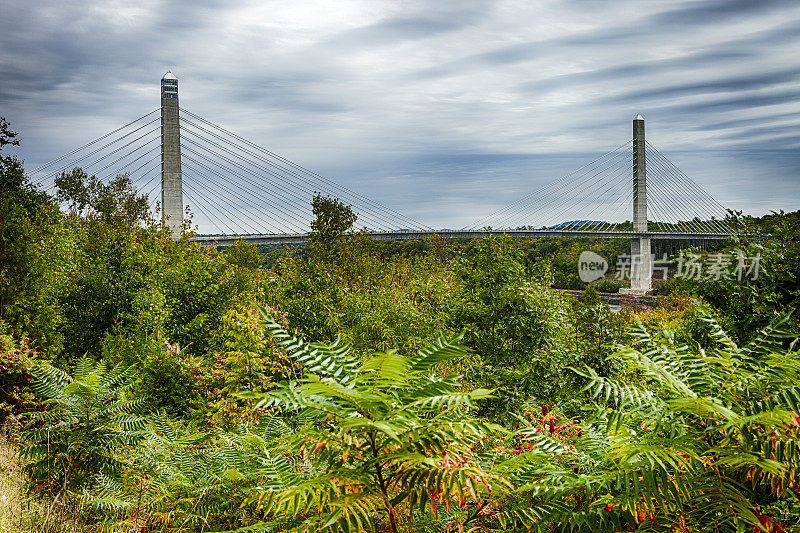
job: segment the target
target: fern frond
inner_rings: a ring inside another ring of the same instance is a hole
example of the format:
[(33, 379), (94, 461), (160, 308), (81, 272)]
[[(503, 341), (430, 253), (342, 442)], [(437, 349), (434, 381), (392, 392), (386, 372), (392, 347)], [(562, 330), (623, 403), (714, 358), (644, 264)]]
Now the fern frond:
[(456, 357), (463, 357), (468, 355), (469, 351), (466, 347), (460, 344), (463, 339), (463, 334), (450, 338), (440, 335), (434, 342), (427, 345), (418, 351), (416, 355), (410, 359), (410, 363), (409, 372), (416, 374), (422, 374), (428, 372), (432, 366)]

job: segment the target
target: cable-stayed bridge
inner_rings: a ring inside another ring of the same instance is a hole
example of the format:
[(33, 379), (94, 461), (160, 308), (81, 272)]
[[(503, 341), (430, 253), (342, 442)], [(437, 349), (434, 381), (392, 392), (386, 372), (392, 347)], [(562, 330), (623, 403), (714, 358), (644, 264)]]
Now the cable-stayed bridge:
[[(178, 105), (178, 79), (168, 72), (161, 81), (161, 106), (123, 126), (31, 171), (32, 182), (51, 192), (56, 188), (54, 181), (62, 173), (78, 167), (105, 182), (125, 173), (139, 192), (148, 196), (152, 210), (160, 212), (174, 236), (179, 236), (185, 208), (192, 211), (199, 234), (193, 239), (207, 244), (230, 245), (240, 238), (257, 243), (286, 243), (306, 241), (311, 219), (311, 199), (318, 194), (332, 196), (351, 206), (358, 215), (358, 227), (365, 227), (371, 238), (379, 240), (416, 239), (433, 235), (448, 238), (476, 238), (492, 233), (520, 237), (631, 238), (633, 256), (642, 256), (642, 271), (650, 271), (650, 240), (655, 239), (707, 240), (728, 238), (729, 230), (724, 221), (727, 210), (645, 139), (643, 117), (634, 118), (632, 139), (583, 166), (458, 230), (437, 230), (274, 153)], [(633, 280), (632, 288), (649, 289), (650, 276), (645, 274), (641, 280)]]

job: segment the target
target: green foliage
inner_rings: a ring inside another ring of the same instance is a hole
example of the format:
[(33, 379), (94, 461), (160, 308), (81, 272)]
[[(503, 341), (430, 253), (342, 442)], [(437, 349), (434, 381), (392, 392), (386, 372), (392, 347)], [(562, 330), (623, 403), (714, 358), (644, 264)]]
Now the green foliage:
[(234, 245), (227, 250), (227, 259), (230, 264), (246, 270), (254, 270), (261, 266), (262, 262), (257, 246), (242, 239), (238, 239)]
[[(9, 323), (17, 334), (24, 333), (21, 325), (33, 311), (39, 292), (35, 276), (31, 275), (39, 264), (36, 248), (38, 242), (46, 238), (52, 227), (51, 222), (58, 218), (58, 211), (46, 194), (36, 189), (26, 177), (22, 163), (13, 156), (0, 155), (0, 240), (0, 319)], [(11, 131), (5, 119), (0, 118), (0, 147), (20, 145), (15, 132)]]
[[(9, 145), (14, 146), (19, 146), (20, 142), (17, 138), (18, 133), (11, 130), (10, 125), (4, 117), (0, 117), (0, 151), (5, 146)], [(7, 160), (4, 155), (0, 162), (5, 163)]]
[(258, 487), (270, 486), (298, 476), (297, 471), (309, 471), (310, 464), (303, 462), (295, 462), (276, 450), (276, 446), (292, 436), (293, 431), (279, 419), (269, 418), (256, 427), (242, 424), (233, 431), (203, 432), (192, 426), (174, 422), (161, 414), (155, 415), (139, 446), (133, 450), (130, 467), (120, 479), (104, 478), (83, 498), (86, 503), (103, 512), (103, 527), (112, 531), (135, 529), (165, 531), (228, 531), (257, 520), (260, 515), (255, 509), (256, 505), (243, 502)]
[(149, 209), (149, 202), (146, 195), (137, 195), (136, 191), (130, 178), (126, 175), (120, 175), (111, 180), (106, 184), (93, 175), (89, 176), (81, 168), (76, 168), (68, 173), (63, 171), (55, 180), (58, 202), (67, 203), (72, 213), (91, 221), (97, 221), (105, 225), (118, 226), (131, 226), (146, 219)]
[(29, 343), (29, 339), (24, 337), (17, 341), (13, 337), (2, 333), (2, 323), (0, 323), (0, 428), (7, 427), (15, 429), (19, 427), (21, 423), (20, 419), (23, 412), (33, 407), (34, 396), (28, 384), (31, 370), (38, 358), (38, 353)]
[(57, 493), (56, 500), (62, 496), (75, 495), (79, 490), (96, 482), (97, 476), (113, 477), (121, 472), (123, 463), (116, 451), (119, 446), (131, 446), (139, 439), (138, 430), (144, 426), (145, 420), (136, 414), (140, 410), (141, 401), (126, 401), (123, 394), (132, 384), (130, 371), (119, 367), (108, 370), (103, 362), (95, 363), (85, 356), (77, 365), (74, 376), (70, 376), (64, 371), (48, 365), (37, 366), (32, 372), (34, 379), (32, 389), (43, 401), (48, 408), (32, 413), (32, 419), (44, 425), (30, 430), (25, 436), (27, 443), (20, 454), (29, 461), (25, 469), (49, 490)]
[(162, 411), (173, 417), (188, 418), (203, 408), (203, 398), (197, 387), (197, 378), (198, 370), (189, 366), (183, 357), (171, 349), (165, 349), (146, 359), (140, 366), (135, 388), (137, 395), (142, 398), (143, 406), (147, 411)]
[(467, 417), (475, 401), (489, 397), (489, 390), (461, 391), (456, 376), (438, 377), (432, 372), (435, 365), (467, 354), (457, 339), (440, 338), (408, 359), (392, 351), (375, 354), (364, 363), (353, 357), (347, 345), (310, 343), (290, 335), (265, 313), (265, 325), (293, 358), (306, 369), (305, 378), (299, 383), (284, 383), (267, 394), (249, 393), (242, 396), (259, 399), (258, 408), (279, 407), (290, 411), (316, 414), (317, 422), (304, 428), (295, 441), (302, 455), (311, 458), (319, 471), (305, 480), (290, 476), (263, 489), (256, 499), (277, 525), (304, 531), (339, 531), (376, 530), (380, 522), (374, 511), (379, 508), (391, 531), (398, 531), (402, 517), (411, 511), (422, 509), (439, 498), (449, 503), (451, 498), (478, 503), (494, 478), (482, 468), (469, 450), (495, 428)]
[[(761, 329), (767, 326), (775, 316), (796, 308), (800, 299), (800, 212), (788, 214), (781, 212), (765, 217), (761, 221), (743, 220), (739, 213), (732, 217), (731, 222), (739, 233), (732, 238), (729, 246), (720, 252), (728, 255), (734, 269), (741, 261), (745, 269), (754, 268), (749, 274), (745, 272), (741, 279), (733, 275), (716, 279), (712, 278), (684, 279), (681, 283), (681, 291), (695, 294), (721, 312), (723, 321), (737, 340), (746, 342)], [(794, 331), (800, 331), (800, 323), (795, 316), (790, 324)], [(700, 263), (715, 259), (711, 254), (702, 254)]]
[(597, 292), (612, 293), (618, 293), (620, 288), (629, 286), (629, 282), (620, 280), (605, 278), (603, 278), (592, 283), (588, 286), (594, 288)]
[(596, 290), (591, 285), (585, 290), (583, 300), (575, 308), (574, 314), (576, 351), (582, 355), (582, 363), (593, 367), (605, 376), (611, 376), (619, 366), (606, 357), (622, 340), (626, 321), (623, 315), (612, 313), (609, 306), (601, 301)]
[(405, 259), (399, 258), (383, 259), (373, 251), (371, 242), (357, 234), (339, 245), (340, 260), (335, 262), (289, 256), (279, 261), (273, 279), (264, 285), (264, 298), (269, 305), (286, 313), (288, 324), (306, 336), (330, 342), (340, 333), (358, 354), (368, 354), (373, 350), (399, 349), (404, 355), (410, 355), (439, 333), (447, 331), (447, 317), (453, 296), (455, 280), (448, 266), (431, 257)]
[(234, 426), (240, 421), (253, 419), (253, 402), (236, 397), (235, 394), (245, 391), (261, 391), (270, 389), (277, 380), (297, 378), (296, 369), (283, 350), (270, 338), (260, 325), (260, 312), (252, 305), (231, 309), (222, 318), (222, 325), (212, 340), (213, 360), (211, 374), (211, 389), (208, 394), (210, 402), (208, 413), (214, 425), (229, 428)]
[(792, 490), (798, 475), (800, 387), (800, 356), (795, 339), (787, 345), (781, 321), (766, 329), (754, 342), (740, 348), (710, 316), (706, 316), (714, 344), (705, 350), (675, 344), (673, 332), (664, 331), (660, 339), (653, 338), (640, 323), (631, 329), (636, 346), (623, 349), (614, 356), (634, 365), (650, 379), (650, 387), (640, 387), (601, 376), (588, 367), (577, 372), (587, 380), (586, 389), (603, 404), (592, 419), (580, 425), (580, 432), (566, 444), (559, 443), (552, 428), (549, 435), (528, 426), (518, 432), (520, 438), (535, 445), (521, 456), (528, 460), (527, 483), (519, 492), (529, 505), (499, 514), (500, 522), (535, 528), (578, 531), (618, 531), (626, 528), (730, 531), (759, 530), (759, 513), (754, 503), (760, 499), (797, 501)]
[(353, 212), (351, 207), (337, 199), (317, 194), (312, 200), (312, 213), (315, 218), (311, 223), (311, 231), (309, 238), (312, 244), (328, 249), (336, 244), (353, 226), (357, 219), (357, 214)]
[(622, 239), (592, 240), (548, 239), (532, 239), (522, 245), (525, 263), (529, 269), (534, 271), (541, 268), (543, 263), (549, 266), (553, 276), (552, 286), (560, 289), (583, 290), (588, 285), (580, 279), (578, 270), (579, 256), (584, 251), (590, 250), (604, 257), (608, 262), (610, 271), (606, 278), (593, 282), (599, 292), (618, 292), (619, 286), (628, 286), (624, 283), (611, 278), (618, 255), (629, 252), (629, 241)]
[(591, 308), (600, 305), (601, 301), (597, 291), (594, 286), (588, 286), (584, 291), (582, 303), (584, 307)]
[(450, 313), (451, 328), (465, 331), (465, 343), (481, 358), (473, 374), (467, 376), (471, 381), (490, 384), (497, 389), (497, 400), (487, 403), (483, 413), (508, 419), (508, 413), (517, 411), (531, 397), (552, 399), (561, 395), (572, 395), (575, 391), (565, 386), (565, 369), (575, 362), (565, 325), (569, 320), (569, 305), (561, 295), (543, 285), (540, 280), (530, 281), (526, 279), (524, 268), (514, 255), (512, 244), (506, 239), (486, 239), (474, 245), (474, 253), (461, 261), (456, 271), (461, 283)]

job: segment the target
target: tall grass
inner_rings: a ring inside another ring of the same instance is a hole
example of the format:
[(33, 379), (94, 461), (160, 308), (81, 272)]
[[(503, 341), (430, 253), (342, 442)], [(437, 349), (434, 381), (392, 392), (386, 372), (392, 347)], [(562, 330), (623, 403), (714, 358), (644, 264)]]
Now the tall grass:
[(20, 461), (16, 446), (5, 430), (0, 430), (0, 533), (78, 533), (83, 531), (79, 521), (80, 513), (73, 509), (61, 505), (51, 506), (51, 501), (44, 497), (39, 497), (32, 493)]

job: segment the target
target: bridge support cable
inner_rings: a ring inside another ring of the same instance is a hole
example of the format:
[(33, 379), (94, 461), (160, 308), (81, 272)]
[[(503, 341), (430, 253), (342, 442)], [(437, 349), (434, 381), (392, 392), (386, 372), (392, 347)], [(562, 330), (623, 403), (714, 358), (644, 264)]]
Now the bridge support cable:
[(542, 190), (535, 198), (531, 198), (525, 204), (517, 206), (515, 210), (505, 213), (501, 218), (497, 218), (491, 226), (499, 228), (509, 228), (521, 226), (538, 227), (547, 226), (549, 222), (559, 216), (566, 210), (570, 209), (585, 196), (579, 196), (580, 192), (596, 185), (603, 187), (607, 186), (608, 181), (613, 179), (613, 175), (625, 162), (623, 156), (618, 156), (605, 162), (600, 166), (587, 171), (576, 181), (572, 183), (567, 182), (563, 183), (549, 191)]
[(465, 230), (487, 226), (482, 222), (488, 222), (501, 216), (508, 218), (512, 217), (516, 214), (528, 210), (528, 206), (537, 201), (546, 194), (551, 194), (564, 187), (568, 186), (571, 182), (595, 171), (610, 160), (618, 157), (623, 154), (622, 149), (631, 142), (625, 144), (599, 157), (587, 164), (570, 173), (563, 176), (530, 193), (525, 195), (516, 201), (494, 212), (471, 227), (461, 229)]
[[(205, 179), (198, 179), (191, 171), (185, 175), (189, 178), (187, 182), (195, 194), (195, 201), (201, 202), (198, 207), (202, 208), (204, 204), (208, 212), (215, 216), (214, 220), (225, 226), (229, 234), (236, 236), (254, 233), (258, 232), (247, 217), (241, 213), (241, 210), (237, 211), (235, 206), (228, 203), (223, 203), (220, 198)], [(219, 224), (213, 224), (219, 229)]]
[(630, 145), (630, 140), (628, 142), (614, 149), (571, 172), (525, 195), (508, 205), (491, 213), (471, 226), (460, 228), (466, 230), (480, 229), (490, 225), (495, 221), (499, 219), (503, 220), (511, 218), (520, 213), (527, 211), (532, 204), (541, 204), (541, 198), (547, 195), (553, 195), (578, 180), (594, 172), (621, 156), (630, 156), (623, 150)]
[[(262, 180), (267, 182), (279, 190), (294, 197), (294, 200), (288, 200), (297, 205), (298, 201), (304, 207), (310, 206), (311, 198), (320, 191), (288, 182), (283, 176), (273, 169), (267, 168), (251, 160), (244, 159), (234, 150), (225, 147), (192, 130), (185, 127), (181, 130), (194, 136), (190, 140), (195, 140), (195, 145), (203, 151), (209, 153), (231, 165), (250, 175), (253, 179), (247, 181), (252, 185), (259, 187), (269, 196), (276, 196), (276, 191), (258, 183)], [(377, 230), (390, 230), (398, 227), (397, 223), (386, 225), (384, 213), (377, 213), (372, 209), (368, 207), (359, 211), (359, 218), (363, 221), (368, 221)], [(240, 162), (225, 156), (207, 146), (200, 146), (195, 137), (206, 143), (216, 147), (233, 157), (238, 158)], [(308, 213), (311, 209), (305, 209), (307, 220), (302, 229), (306, 230), (311, 219)], [(232, 172), (239, 177), (245, 177), (239, 172), (234, 171), (228, 166), (227, 171)], [(245, 163), (254, 168), (250, 169), (240, 163)], [(195, 156), (203, 154), (195, 152)], [(191, 121), (184, 121), (191, 125)]]
[(610, 207), (609, 203), (603, 202), (606, 198), (595, 193), (594, 186), (603, 191), (603, 187), (612, 188), (621, 181), (620, 175), (616, 173), (604, 178), (603, 182), (586, 184), (586, 188), (581, 189), (580, 196), (571, 202), (567, 199), (561, 201), (558, 207), (542, 214), (548, 217), (541, 216), (538, 220), (540, 226), (552, 226), (556, 221), (559, 228), (566, 230), (585, 230), (588, 226), (593, 224), (592, 216), (597, 210), (599, 206), (606, 213)]
[[(629, 152), (626, 158), (623, 158), (625, 165), (615, 167), (615, 172), (605, 189), (598, 194), (593, 208), (583, 216), (590, 222), (579, 224), (576, 229), (589, 232), (598, 231), (611, 231), (617, 226), (618, 222), (627, 220), (632, 204), (630, 193), (629, 174), (632, 163)], [(601, 220), (591, 220), (597, 217)]]
[(697, 206), (692, 205), (691, 198), (687, 195), (685, 190), (678, 190), (673, 185), (664, 179), (661, 166), (656, 160), (650, 158), (651, 180), (657, 193), (651, 200), (651, 205), (663, 205), (669, 214), (666, 223), (678, 226), (686, 231), (706, 231), (709, 230), (693, 218), (689, 213), (698, 213)]
[[(263, 224), (265, 228), (271, 228), (275, 223), (268, 220), (267, 216), (263, 214), (263, 207), (235, 189), (237, 185), (221, 175), (218, 175), (223, 182), (219, 181), (198, 170), (192, 165), (187, 164), (183, 165), (202, 179), (197, 178), (198, 184), (202, 185), (212, 197), (217, 197), (222, 200), (227, 200), (229, 205), (236, 208), (233, 201), (231, 201), (231, 197), (235, 197), (239, 204), (247, 207), (250, 211), (250, 216), (258, 219), (259, 224)], [(277, 233), (291, 233), (294, 226), (303, 222), (298, 219), (290, 222), (281, 216), (276, 216), (274, 212), (269, 215), (269, 218), (276, 218), (287, 225), (282, 227)], [(249, 233), (259, 233), (264, 231), (257, 228)], [(187, 161), (195, 162), (194, 158), (186, 157)], [(215, 191), (210, 188), (212, 184), (218, 189)], [(229, 183), (229, 187), (221, 182)], [(217, 195), (218, 192), (225, 193)]]
[[(220, 141), (237, 154), (237, 159), (255, 168), (259, 168), (261, 172), (268, 171), (274, 177), (279, 177), (286, 187), (309, 189), (314, 192), (337, 197), (345, 203), (350, 204), (362, 219), (373, 218), (381, 223), (376, 226), (395, 229), (407, 226), (417, 229), (431, 229), (424, 225), (385, 206), (321, 176), (241, 137), (187, 110), (181, 109), (184, 115), (195, 120), (184, 119), (184, 128), (192, 128), (195, 135), (202, 135), (205, 140), (210, 136)], [(203, 128), (198, 122), (208, 126)]]
[[(477, 230), (488, 225), (500, 231), (507, 227), (529, 227), (570, 232), (629, 232), (633, 201), (631, 175), (633, 164), (629, 142), (549, 184), (525, 196), (463, 231)], [(648, 191), (646, 200), (649, 211), (644, 231), (680, 234), (723, 236), (731, 231), (725, 222), (725, 208), (648, 142), (641, 142), (646, 154)]]
[[(210, 160), (200, 152), (187, 148), (188, 153), (198, 156), (202, 161), (185, 154), (186, 161), (190, 161), (205, 171), (200, 171), (195, 166), (195, 172), (211, 179), (206, 172), (229, 184), (233, 188), (229, 190), (231, 194), (242, 195), (250, 195), (249, 202), (266, 212), (265, 207), (272, 206), (274, 210), (271, 215), (285, 221), (286, 216), (295, 222), (288, 227), (297, 226), (301, 232), (305, 231), (310, 220), (302, 215), (302, 211), (297, 203), (293, 204), (280, 197), (269, 196), (269, 190), (256, 191), (232, 180), (231, 175), (238, 176), (235, 172), (231, 172), (223, 166), (213, 167), (214, 162)], [(310, 204), (311, 196), (302, 199), (304, 204)], [(210, 163), (206, 165), (203, 161)]]
[(648, 141), (647, 146), (655, 156), (665, 163), (665, 166), (675, 175), (680, 177), (683, 181), (691, 186), (694, 190), (698, 191), (703, 198), (709, 203), (709, 205), (724, 213), (727, 212), (724, 206), (715, 199), (706, 191), (687, 175), (678, 167), (673, 163)]
[[(159, 155), (155, 155), (131, 171), (125, 170), (136, 164), (142, 159), (159, 149), (160, 147), (156, 146), (135, 158), (129, 161), (123, 165), (115, 168), (112, 172), (106, 174), (102, 177), (99, 178), (102, 183), (123, 174), (127, 174), (130, 176), (138, 176), (138, 173), (143, 167), (148, 165), (160, 157)], [(131, 156), (135, 151), (132, 152), (124, 156), (119, 160), (109, 164), (100, 169), (92, 172), (96, 176), (109, 168), (111, 168), (122, 160)]]
[(684, 221), (692, 227), (701, 227), (705, 229), (711, 228), (716, 231), (724, 231), (726, 227), (715, 220), (718, 215), (712, 201), (708, 202), (693, 185), (683, 180), (669, 165), (667, 160), (650, 150), (650, 159), (653, 164), (655, 178), (667, 192), (664, 197), (669, 199), (671, 204), (679, 208), (679, 220)]
[(500, 227), (519, 225), (519, 221), (523, 221), (527, 225), (537, 227), (546, 227), (552, 224), (569, 220), (569, 218), (563, 218), (565, 210), (573, 208), (577, 198), (577, 192), (590, 189), (597, 185), (602, 187), (629, 162), (629, 155), (624, 153), (619, 153), (587, 169), (573, 180), (560, 183), (555, 187), (543, 187), (539, 193), (512, 211), (506, 213), (498, 221)]
[[(121, 147), (79, 167), (76, 161), (71, 163), (69, 168), (82, 168), (89, 175), (95, 175), (102, 183), (114, 177), (127, 173), (133, 180), (141, 166), (137, 169), (133, 171), (127, 172), (126, 169), (135, 164), (141, 159), (157, 150), (158, 145), (132, 159), (129, 159), (138, 152), (154, 142), (158, 138), (154, 138), (141, 145), (128, 151), (113, 161), (99, 168), (95, 169), (94, 167), (109, 157), (119, 152)], [(53, 191), (56, 189), (55, 180), (61, 173), (66, 171), (66, 168), (59, 170), (58, 174), (53, 174), (48, 177), (53, 180), (51, 181), (47, 178), (38, 180), (40, 184), (44, 185), (44, 190), (48, 192)], [(112, 172), (103, 177), (98, 176), (110, 168), (115, 168)], [(126, 160), (129, 160), (120, 166), (114, 166)], [(154, 158), (144, 164), (146, 165), (156, 158)]]
[[(135, 164), (141, 159), (158, 149), (157, 145), (133, 159), (128, 161), (120, 166), (114, 167), (119, 163), (129, 159), (138, 152), (157, 139), (153, 139), (135, 148), (131, 149), (115, 160), (99, 168), (93, 168), (113, 154), (109, 153), (93, 161), (86, 164), (80, 165), (76, 162), (70, 165), (69, 169), (80, 168), (90, 175), (98, 177), (99, 181), (104, 182), (112, 178), (126, 173), (130, 176), (134, 176), (135, 171), (126, 171), (127, 168)], [(62, 173), (66, 172), (67, 168), (59, 170), (59, 173), (39, 180), (39, 184), (46, 192), (50, 192), (56, 189), (55, 181)], [(99, 176), (104, 172), (110, 168), (115, 168), (112, 172), (103, 177)]]
[[(272, 232), (271, 226), (266, 224), (265, 220), (257, 216), (248, 217), (241, 205), (234, 205), (230, 202), (223, 202), (223, 197), (219, 195), (219, 191), (213, 189), (214, 181), (194, 176), (194, 170), (185, 165), (182, 167), (191, 171), (183, 173), (184, 183), (189, 183), (195, 192), (195, 201), (203, 201), (208, 204), (209, 212), (214, 213), (219, 221), (224, 224), (234, 235), (258, 233), (268, 233)], [(264, 225), (262, 230), (251, 224), (257, 221), (252, 219), (258, 219), (259, 226)], [(203, 208), (198, 203), (197, 208)]]
[[(299, 221), (300, 225), (293, 230), (303, 232), (307, 231), (311, 219), (309, 215), (311, 201), (315, 192), (310, 190), (302, 191), (290, 189), (278, 181), (270, 179), (249, 169), (233, 160), (197, 142), (190, 136), (184, 135), (184, 139), (198, 150), (184, 144), (187, 151), (217, 168), (219, 172), (214, 171), (210, 166), (202, 165), (206, 170), (220, 177), (223, 173), (240, 179), (238, 183), (231, 182), (232, 185), (241, 187), (254, 194), (253, 198), (270, 204)], [(258, 179), (264, 180), (275, 186), (271, 189)], [(214, 156), (220, 160), (213, 160), (209, 155)], [(366, 220), (372, 220), (369, 216)], [(296, 217), (301, 214), (300, 219)]]
[[(193, 194), (193, 190), (184, 180), (182, 183), (182, 194), (185, 198), (191, 202), (202, 216), (207, 220), (209, 224), (217, 228), (220, 233), (225, 232), (219, 228), (213, 218), (208, 215), (198, 202), (194, 200)], [(191, 222), (193, 223), (196, 221), (192, 218)]]
[[(287, 184), (282, 181), (282, 177), (269, 169), (254, 165), (251, 161), (247, 161), (253, 168), (248, 168), (235, 160), (225, 156), (207, 146), (201, 145), (195, 138), (195, 133), (190, 130), (181, 130), (190, 135), (184, 137), (201, 151), (191, 150), (194, 154), (204, 159), (211, 164), (216, 164), (222, 167), (226, 172), (232, 174), (264, 192), (267, 198), (276, 196), (295, 206), (299, 206), (303, 209), (305, 221), (301, 231), (307, 230), (310, 219), (308, 213), (311, 200), (319, 191), (306, 187)], [(368, 222), (375, 230), (384, 231), (390, 231), (397, 228), (398, 223), (387, 225), (383, 214), (374, 214), (374, 211), (367, 208), (366, 212), (359, 212), (359, 218), (361, 222)], [(235, 152), (203, 137), (198, 137), (201, 141), (205, 142), (234, 157), (239, 157)], [(205, 152), (225, 162), (225, 165), (206, 157)], [(262, 181), (269, 183), (273, 188), (267, 187)], [(238, 171), (230, 167), (235, 167)]]
[(148, 199), (148, 207), (150, 204), (150, 193), (148, 188), (155, 180), (158, 176), (158, 174), (154, 174), (146, 181), (144, 181), (144, 178), (152, 173), (156, 170), (160, 168), (160, 164), (152, 167), (147, 171), (140, 175), (137, 181), (134, 185), (139, 195), (145, 195)]
[(609, 201), (604, 197), (597, 202), (594, 209), (587, 215), (587, 219), (598, 219), (591, 222), (587, 225), (583, 225), (582, 229), (586, 231), (610, 231), (619, 223), (614, 221), (627, 220), (627, 216), (630, 212), (632, 208), (632, 202), (628, 185), (625, 180), (618, 180), (614, 183), (615, 187), (613, 190), (614, 194)]
[(516, 217), (517, 227), (521, 221), (525, 226), (546, 227), (560, 224), (559, 229), (571, 230), (587, 224), (582, 208), (595, 202), (594, 191), (599, 190), (610, 190), (623, 181), (622, 175), (628, 172), (630, 167), (630, 154), (620, 151), (588, 168), (573, 181), (563, 181), (556, 187), (545, 187), (531, 200), (504, 215), (498, 222), (500, 228), (510, 224)]
[(729, 232), (730, 228), (726, 225), (725, 220), (727, 213), (724, 207), (712, 197), (693, 180), (689, 177), (651, 145), (648, 143), (650, 159), (655, 162), (658, 171), (657, 175), (667, 188), (682, 191), (690, 206), (690, 216), (695, 217), (706, 217), (706, 226), (714, 228), (714, 231)]
[(651, 192), (648, 203), (648, 208), (652, 208), (659, 219), (663, 220), (662, 226), (666, 225), (671, 231), (693, 232), (698, 229), (692, 227), (691, 222), (683, 212), (681, 208), (677, 203), (668, 201), (662, 202), (661, 198), (669, 198), (669, 193), (668, 188), (664, 186), (657, 172), (657, 166), (651, 161), (649, 165), (649, 183), (651, 186)]
[[(117, 133), (158, 112), (161, 108), (156, 108), (150, 112), (114, 130), (92, 141), (73, 150), (30, 171), (29, 175), (41, 174), (46, 169), (72, 156)], [(152, 121), (147, 124), (154, 122)]]
[[(38, 173), (31, 173), (31, 177), (35, 179), (34, 185), (40, 185), (56, 177), (66, 170), (79, 167), (85, 170), (99, 163), (139, 141), (158, 132), (159, 128), (157, 127), (151, 129), (144, 134), (129, 142), (112, 150), (107, 150), (136, 132), (130, 132), (73, 160), (66, 164), (61, 164), (53, 170), (45, 174)], [(85, 164), (85, 160), (101, 153), (103, 155)], [(154, 141), (156, 138), (145, 142), (142, 146)]]
[(49, 194), (55, 195), (57, 188), (55, 181), (61, 174), (80, 167), (88, 176), (95, 176), (100, 183), (106, 183), (117, 176), (126, 175), (139, 194), (147, 194), (149, 199), (151, 193), (146, 190), (155, 179), (152, 174), (159, 166), (151, 166), (159, 157), (153, 153), (158, 150), (159, 126), (154, 124), (160, 119), (151, 117), (160, 110), (156, 109), (144, 115), (36, 168), (29, 175), (33, 184)]
[[(325, 184), (333, 189), (333, 192), (327, 193), (347, 200), (354, 205), (370, 206), (380, 212), (388, 213), (399, 220), (403, 221), (411, 226), (429, 230), (432, 229), (388, 207), (343, 186), (266, 149), (251, 142), (189, 111), (185, 110), (187, 114), (247, 146), (269, 157), (263, 157), (241, 148), (243, 152), (256, 157), (260, 160), (269, 164), (294, 177), (311, 185), (316, 189), (325, 189), (324, 185), (320, 188), (318, 184)], [(275, 164), (276, 160), (282, 164)]]
[[(266, 213), (262, 205), (253, 202), (224, 183), (213, 178), (191, 165), (185, 165), (192, 173), (192, 178), (197, 186), (201, 188), (208, 197), (216, 200), (216, 204), (226, 206), (225, 212), (230, 216), (230, 222), (241, 224), (239, 233), (285, 233), (293, 226), (283, 218), (278, 216), (274, 212)], [(249, 225), (255, 222), (258, 226)], [(245, 219), (248, 223), (241, 223)]]
[[(187, 194), (187, 195), (193, 203), (189, 205), (195, 205), (198, 210), (202, 214), (208, 219), (209, 224), (217, 228), (221, 233), (225, 233), (229, 235), (238, 236), (239, 233), (230, 227), (226, 222), (224, 218), (219, 216), (213, 217), (207, 214), (203, 208), (203, 203), (197, 199), (193, 199), (191, 195), (193, 195), (199, 199), (203, 198), (204, 196), (196, 191), (188, 181), (184, 181), (183, 183), (186, 187)], [(215, 202), (208, 202), (218, 211), (224, 211), (225, 209), (215, 205)], [(217, 220), (226, 229), (224, 230), (217, 224)]]
[[(669, 231), (671, 229), (666, 221), (671, 219), (671, 215), (668, 214), (667, 206), (663, 206), (658, 203), (651, 200), (648, 203), (648, 230), (652, 231), (654, 225), (656, 231), (662, 232)], [(651, 194), (658, 191), (660, 188), (658, 182), (650, 176), (648, 185), (649, 189), (648, 193)]]
[(706, 203), (688, 185), (671, 178), (664, 170), (662, 164), (653, 158), (652, 170), (653, 182), (659, 187), (661, 196), (653, 199), (654, 203), (659, 204), (663, 202), (670, 206), (673, 217), (670, 222), (688, 227), (690, 231), (710, 233), (716, 232), (727, 233), (729, 228), (715, 219), (719, 213), (715, 213), (715, 209)]

